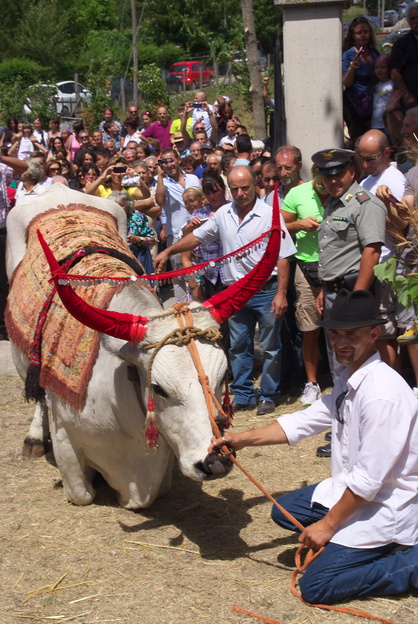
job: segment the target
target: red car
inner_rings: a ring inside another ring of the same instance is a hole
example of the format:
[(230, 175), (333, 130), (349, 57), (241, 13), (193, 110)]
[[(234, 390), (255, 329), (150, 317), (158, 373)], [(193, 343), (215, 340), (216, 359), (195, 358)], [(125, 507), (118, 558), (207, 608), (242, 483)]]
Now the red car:
[(202, 81), (202, 85), (207, 84), (213, 84), (213, 72), (200, 62), (194, 61), (188, 61), (184, 62), (174, 63), (169, 70), (182, 81), (182, 85), (184, 80), (184, 74), (186, 78), (186, 88), (188, 87), (193, 90), (200, 86), (200, 81)]

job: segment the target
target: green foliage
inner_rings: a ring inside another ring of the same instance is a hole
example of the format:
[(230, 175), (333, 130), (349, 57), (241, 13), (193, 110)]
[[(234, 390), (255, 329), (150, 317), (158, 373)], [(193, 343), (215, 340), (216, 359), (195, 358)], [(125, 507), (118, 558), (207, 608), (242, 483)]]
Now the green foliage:
[(12, 86), (17, 81), (22, 89), (26, 89), (30, 84), (34, 84), (36, 82), (43, 82), (50, 79), (51, 75), (51, 70), (33, 61), (23, 58), (14, 58), (16, 59), (5, 60), (0, 63), (0, 83), (3, 89), (4, 86)]
[(246, 104), (249, 109), (252, 105), (252, 100), (250, 90), (250, 79), (248, 67), (247, 63), (245, 61), (246, 56), (244, 51), (240, 50), (241, 54), (239, 55), (243, 62), (232, 62), (232, 71), (236, 79), (235, 84), (229, 89), (234, 93), (241, 96), (244, 100)]
[(40, 118), (46, 128), (48, 126), (49, 119), (56, 116), (55, 96), (57, 95), (57, 89), (55, 86), (51, 85), (47, 87), (39, 87), (39, 85), (33, 85), (27, 89), (27, 96), (30, 102), (30, 107), (31, 113), (29, 117), (31, 121), (36, 118)]
[(109, 58), (104, 57), (91, 61), (87, 76), (86, 87), (90, 91), (91, 95), (90, 103), (84, 107), (80, 114), (83, 119), (86, 126), (90, 131), (97, 129), (103, 118), (103, 111), (106, 106), (112, 106), (111, 99), (106, 84), (112, 83), (113, 77), (111, 74), (111, 63)]
[(396, 293), (398, 301), (406, 308), (410, 307), (412, 302), (418, 303), (418, 275), (414, 275), (406, 277), (396, 273), (397, 264), (399, 260), (394, 256), (384, 263), (381, 264), (374, 267), (374, 273), (381, 282), (386, 281)]
[(68, 18), (67, 14), (63, 11), (60, 0), (38, 0), (38, 2), (28, 4), (25, 10), (24, 18), (18, 24), (14, 30), (13, 46), (19, 53), (23, 52), (25, 56), (38, 63), (52, 67), (57, 67), (57, 59), (69, 55), (71, 50), (71, 43)]
[(25, 94), (18, 83), (14, 84), (4, 84), (0, 90), (0, 113), (2, 122), (5, 123), (8, 117), (12, 115), (18, 118), (22, 117), (22, 113), (26, 98)]
[(155, 107), (164, 105), (168, 106), (169, 98), (165, 85), (165, 81), (161, 77), (161, 72), (157, 65), (152, 63), (138, 71), (138, 89), (141, 93), (146, 101), (151, 107)]

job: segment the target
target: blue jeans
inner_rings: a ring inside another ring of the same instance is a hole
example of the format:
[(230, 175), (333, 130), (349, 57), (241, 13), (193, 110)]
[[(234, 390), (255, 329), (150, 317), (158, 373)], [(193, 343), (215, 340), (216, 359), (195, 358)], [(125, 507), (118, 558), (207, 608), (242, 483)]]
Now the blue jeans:
[(281, 373), (281, 340), (280, 335), (283, 318), (276, 319), (271, 311), (272, 301), (277, 292), (277, 280), (271, 280), (240, 310), (229, 319), (230, 341), (230, 362), (233, 378), (231, 385), (231, 391), (235, 396), (234, 400), (239, 404), (250, 405), (255, 405), (255, 399), (252, 374), (253, 368), (255, 327), (258, 321), (260, 343), (264, 352), (264, 356), (259, 393), (259, 400), (275, 400), (280, 394), (279, 388)]
[[(346, 547), (329, 542), (320, 556), (311, 563), (299, 581), (303, 599), (313, 604), (332, 604), (356, 597), (393, 595), (405, 592), (411, 587), (418, 587), (418, 545), (390, 554), (397, 546), (396, 542), (381, 547), (366, 549)], [(316, 485), (312, 485), (280, 497), (277, 501), (305, 526), (315, 523), (325, 516), (328, 509), (316, 503), (311, 506), (311, 498)], [(274, 505), (272, 512), (272, 519), (281, 526), (292, 531), (299, 531)]]

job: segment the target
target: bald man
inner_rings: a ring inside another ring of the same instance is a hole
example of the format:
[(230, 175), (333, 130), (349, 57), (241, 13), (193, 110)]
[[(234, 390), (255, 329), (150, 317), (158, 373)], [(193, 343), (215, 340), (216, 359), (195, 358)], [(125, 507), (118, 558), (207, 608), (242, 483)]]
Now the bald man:
[[(296, 250), (281, 217), (281, 226), (286, 234), (282, 242), (277, 266), (263, 288), (239, 311), (228, 320), (231, 344), (229, 354), (233, 380), (230, 391), (234, 394), (233, 411), (253, 409), (256, 404), (252, 375), (253, 365), (255, 326), (259, 324), (260, 342), (264, 352), (264, 358), (259, 390), (257, 415), (262, 415), (274, 412), (280, 393), (279, 388), (281, 377), (281, 346), (280, 333), (283, 315), (287, 308), (287, 289), (289, 266), (288, 259)], [(272, 216), (271, 208), (257, 198), (255, 179), (247, 166), (237, 166), (228, 174), (228, 182), (232, 194), (233, 202), (220, 207), (207, 222), (169, 248), (159, 254), (155, 260), (156, 271), (164, 267), (170, 255), (193, 249), (202, 243), (207, 244), (220, 237), (224, 253), (229, 253), (252, 241), (270, 228)], [(229, 285), (237, 281), (248, 273), (259, 261), (265, 249), (265, 242), (260, 249), (255, 249), (245, 258), (235, 258), (224, 264), (224, 284)]]

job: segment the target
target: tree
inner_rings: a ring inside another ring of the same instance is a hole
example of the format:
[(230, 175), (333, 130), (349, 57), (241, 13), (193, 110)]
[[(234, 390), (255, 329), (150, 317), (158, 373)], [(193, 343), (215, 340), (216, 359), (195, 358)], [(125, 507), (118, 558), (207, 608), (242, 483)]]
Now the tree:
[(241, 0), (241, 5), (243, 20), (245, 45), (248, 59), (248, 67), (250, 82), (249, 90), (251, 94), (252, 102), (252, 108), (254, 123), (254, 133), (256, 138), (266, 137), (266, 127), (265, 110), (262, 93), (262, 84), (257, 42), (255, 31), (253, 5), (253, 0)]

